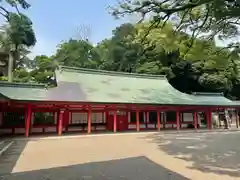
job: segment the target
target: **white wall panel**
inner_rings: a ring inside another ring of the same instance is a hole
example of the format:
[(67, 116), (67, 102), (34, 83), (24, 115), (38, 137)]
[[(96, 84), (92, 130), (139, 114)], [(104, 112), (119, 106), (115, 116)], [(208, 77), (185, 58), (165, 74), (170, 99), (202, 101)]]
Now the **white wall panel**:
[[(73, 112), (72, 115), (72, 124), (87, 123), (88, 113), (82, 112)], [(104, 112), (92, 112), (91, 115), (91, 119), (93, 123), (99, 123), (106, 122), (106, 120), (104, 119), (106, 119), (104, 114), (102, 113)]]
[(72, 115), (72, 124), (87, 123), (87, 113), (81, 112), (82, 113), (78, 112), (73, 112)]
[(193, 122), (193, 113), (183, 113), (183, 122)]

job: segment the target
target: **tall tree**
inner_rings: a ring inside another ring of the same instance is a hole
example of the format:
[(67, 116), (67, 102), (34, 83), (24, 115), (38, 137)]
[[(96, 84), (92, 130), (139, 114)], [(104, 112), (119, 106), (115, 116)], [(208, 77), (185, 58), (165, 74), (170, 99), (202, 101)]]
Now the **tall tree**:
[[(142, 18), (141, 20), (150, 15), (151, 15), (152, 19), (152, 25), (148, 28), (150, 29), (159, 25), (160, 24), (164, 26), (166, 21), (167, 22), (171, 21), (174, 25), (176, 31), (181, 31), (192, 32), (192, 40), (196, 37), (203, 37), (208, 39), (212, 39), (216, 37), (220, 39), (228, 39), (234, 37), (239, 34), (238, 26), (240, 23), (240, 2), (237, 0), (181, 0), (183, 1), (175, 0), (125, 0), (119, 2), (116, 6), (112, 8), (112, 14), (117, 17), (126, 15), (131, 14), (137, 13), (141, 14)], [(231, 43), (226, 47), (234, 47), (238, 48), (238, 42), (236, 43)]]
[(28, 17), (22, 14), (11, 14), (11, 18), (9, 22), (1, 28), (3, 29), (2, 33), (1, 31), (3, 39), (2, 46), (7, 45), (9, 45), (8, 46), (4, 48), (8, 50), (9, 57), (8, 62), (8, 80), (11, 82), (13, 78), (12, 76), (12, 72), (13, 70), (16, 66), (16, 62), (19, 62), (20, 56), (20, 55), (19, 51), (21, 47), (29, 47), (35, 45), (36, 41), (36, 39), (34, 31), (32, 27), (32, 23)]
[(54, 58), (43, 55), (40, 55), (42, 56), (37, 56), (32, 60), (30, 66), (28, 67), (32, 69), (31, 70), (29, 73), (30, 78), (31, 76), (31, 81), (39, 83), (52, 84), (56, 83), (55, 82), (54, 75), (55, 68), (57, 67), (57, 62), (52, 59)]
[[(26, 0), (1, 0), (0, 3), (1, 3), (0, 8), (0, 14), (4, 17), (6, 21), (6, 25), (5, 26), (1, 28), (5, 29), (0, 33), (4, 33), (4, 41), (6, 41), (6, 44), (2, 41), (1, 45), (8, 44), (8, 52), (9, 56), (8, 61), (8, 80), (11, 82), (13, 78), (12, 76), (12, 72), (16, 63), (20, 59), (19, 48), (22, 46), (30, 47), (29, 46), (35, 45), (36, 41), (35, 35), (32, 27), (32, 23), (30, 19), (26, 16), (20, 12), (19, 7), (24, 8), (22, 9), (27, 9), (31, 6), (30, 5)], [(13, 12), (9, 11), (6, 7), (6, 5), (9, 5), (15, 9), (15, 11)]]
[(54, 57), (55, 60), (61, 65), (77, 67), (88, 68), (97, 68), (98, 66), (98, 62), (99, 58), (98, 54), (91, 43), (87, 41), (81, 40), (70, 39), (70, 40), (59, 45), (56, 55)]
[(113, 29), (113, 34), (112, 38), (103, 41), (98, 44), (97, 48), (101, 58), (101, 62), (102, 62), (100, 66), (102, 69), (118, 71), (136, 72), (137, 64), (137, 62), (141, 53), (141, 45), (137, 43), (133, 43), (136, 33), (136, 29), (133, 24), (125, 23), (127, 24), (123, 24), (114, 30)]

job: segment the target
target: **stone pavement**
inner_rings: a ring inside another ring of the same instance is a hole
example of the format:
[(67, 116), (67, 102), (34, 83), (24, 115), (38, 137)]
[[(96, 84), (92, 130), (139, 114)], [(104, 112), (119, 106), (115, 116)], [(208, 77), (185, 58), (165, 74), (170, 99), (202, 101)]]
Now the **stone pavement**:
[(55, 180), (72, 180), (76, 179), (87, 180), (103, 180), (107, 179), (122, 180), (183, 180), (187, 179), (200, 180), (204, 179), (209, 180), (235, 180), (240, 179), (240, 148), (239, 144), (240, 132), (222, 132), (200, 133), (192, 133), (175, 133), (170, 134), (158, 133), (143, 133), (121, 134), (62, 137), (48, 138), (22, 139), (15, 140), (15, 142), (0, 159), (0, 174), (3, 180), (24, 180), (28, 179), (38, 180), (42, 179)]
[(13, 141), (8, 141), (10, 140), (5, 141), (4, 140), (0, 141), (0, 157), (13, 143)]

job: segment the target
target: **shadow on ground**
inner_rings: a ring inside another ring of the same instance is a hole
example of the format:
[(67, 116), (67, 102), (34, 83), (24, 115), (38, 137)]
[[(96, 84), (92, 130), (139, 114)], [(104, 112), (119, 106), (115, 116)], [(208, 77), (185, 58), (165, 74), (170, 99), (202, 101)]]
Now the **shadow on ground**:
[(214, 173), (222, 175), (228, 175), (234, 177), (240, 177), (240, 133), (212, 133), (208, 134), (204, 133), (194, 133), (192, 134), (180, 134), (166, 135), (162, 136), (158, 134), (154, 134), (146, 136), (150, 141), (157, 144), (161, 150), (174, 157), (188, 161), (193, 162), (193, 165), (188, 169), (194, 169), (199, 170), (205, 173)]
[(0, 156), (0, 176), (2, 175), (11, 173), (14, 167), (17, 162), (17, 161), (22, 153), (27, 143), (27, 141), (26, 140), (23, 140), (19, 141), (14, 141), (14, 142), (7, 150), (4, 154)]
[(105, 180), (109, 179), (114, 180), (189, 180), (182, 176), (163, 167), (156, 164), (145, 157), (135, 157), (133, 158), (129, 158), (125, 159), (100, 162), (89, 163), (63, 167), (25, 172), (15, 173), (3, 176), (2, 179), (5, 180), (57, 180)]

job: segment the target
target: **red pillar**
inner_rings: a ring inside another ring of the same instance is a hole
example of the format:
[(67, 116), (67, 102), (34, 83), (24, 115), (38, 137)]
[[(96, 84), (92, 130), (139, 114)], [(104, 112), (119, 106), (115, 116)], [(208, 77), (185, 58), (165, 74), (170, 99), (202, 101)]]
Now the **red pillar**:
[(29, 136), (29, 132), (31, 124), (32, 114), (32, 108), (30, 104), (28, 104), (27, 107), (25, 115), (25, 136), (28, 137)]
[(197, 129), (197, 122), (198, 120), (197, 113), (198, 112), (194, 111), (194, 117), (193, 115), (194, 119), (194, 128)]
[(116, 132), (117, 130), (117, 112), (115, 108), (113, 116), (113, 132)]
[(212, 110), (210, 109), (208, 110), (209, 118), (209, 129), (212, 129)]
[(68, 114), (70, 114), (69, 110), (66, 110), (64, 114), (64, 123), (65, 131), (68, 132), (68, 128), (70, 120), (70, 115)]
[(157, 130), (160, 131), (160, 120), (161, 122), (160, 115), (160, 111), (158, 109), (157, 114)]
[(58, 135), (62, 135), (62, 130), (63, 122), (64, 114), (64, 110), (60, 110), (58, 117)]
[(136, 127), (137, 131), (140, 131), (140, 127), (139, 118), (139, 110), (137, 108), (136, 113)]
[(88, 110), (88, 114), (87, 118), (88, 126), (87, 133), (91, 133), (91, 106), (89, 106)]
[(146, 123), (145, 121), (146, 125), (146, 129), (148, 129), (149, 117), (149, 112), (146, 112)]
[(180, 113), (178, 109), (176, 112), (176, 120), (177, 130), (181, 129), (180, 128)]

